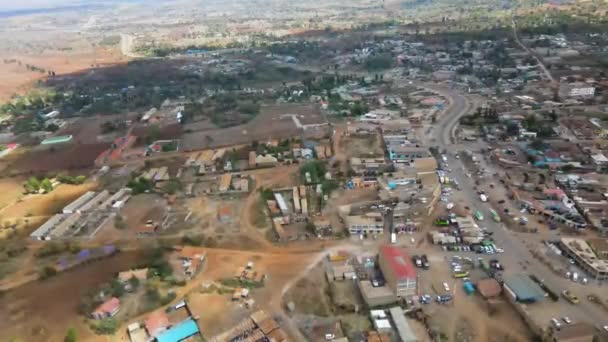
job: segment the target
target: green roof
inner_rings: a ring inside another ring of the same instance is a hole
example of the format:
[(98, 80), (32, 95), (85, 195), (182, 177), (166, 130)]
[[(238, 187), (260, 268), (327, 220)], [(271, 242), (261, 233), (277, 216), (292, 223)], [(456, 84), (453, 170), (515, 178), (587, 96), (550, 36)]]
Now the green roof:
[(46, 139), (41, 142), (42, 145), (48, 145), (52, 144), (63, 143), (71, 141), (73, 138), (73, 136), (71, 135), (62, 135), (64, 136), (59, 136), (51, 137)]

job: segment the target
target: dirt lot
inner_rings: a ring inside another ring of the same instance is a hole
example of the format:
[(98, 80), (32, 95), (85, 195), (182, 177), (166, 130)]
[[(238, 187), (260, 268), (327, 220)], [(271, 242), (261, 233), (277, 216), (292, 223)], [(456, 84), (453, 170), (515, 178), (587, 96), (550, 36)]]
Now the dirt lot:
[[(81, 185), (72, 185), (62, 184), (48, 194), (34, 195), (22, 195), (22, 186), (24, 179), (18, 178), (14, 178), (2, 182), (0, 189), (6, 188), (6, 194), (1, 198), (3, 206), (0, 211), (3, 222), (9, 222), (17, 224), (17, 229), (21, 229), (32, 230), (44, 222), (48, 217), (60, 211), (64, 206), (77, 198), (85, 192), (94, 189), (97, 185), (94, 183), (88, 183)], [(4, 231), (0, 233), (1, 238), (3, 235)]]
[(349, 136), (342, 139), (342, 143), (344, 147), (347, 158), (356, 157), (374, 157), (381, 156), (385, 153), (382, 149), (381, 136), (377, 134), (376, 135), (364, 136), (366, 137)]
[(100, 153), (109, 147), (108, 143), (82, 144), (75, 140), (71, 143), (56, 145), (50, 148), (38, 146), (28, 150), (23, 149), (4, 158), (0, 163), (0, 167), (5, 166), (12, 175), (19, 174), (29, 175), (50, 172), (56, 172), (68, 170), (80, 170), (92, 168), (95, 160)]
[(102, 48), (89, 48), (91, 49), (78, 50), (78, 52), (70, 51), (47, 51), (40, 53), (23, 53), (25, 52), (14, 53), (11, 51), (3, 51), (0, 55), (1, 60), (6, 60), (14, 59), (21, 62), (21, 66), (19, 63), (0, 63), (0, 102), (8, 100), (12, 94), (25, 92), (33, 86), (35, 81), (47, 76), (38, 72), (33, 72), (26, 69), (25, 64), (29, 64), (42, 68), (55, 71), (57, 75), (67, 74), (76, 71), (90, 68), (93, 65), (103, 65), (123, 61), (124, 57), (118, 52)]
[[(271, 139), (281, 139), (293, 137), (298, 135), (300, 131), (296, 126), (291, 116), (284, 114), (298, 114), (304, 124), (324, 122), (318, 108), (311, 104), (274, 104), (262, 106), (259, 114), (252, 120), (246, 124), (223, 129), (216, 129), (207, 124), (199, 131), (184, 134), (181, 139), (183, 150), (198, 150), (206, 148), (239, 144), (245, 144), (255, 140), (260, 141), (265, 141)], [(200, 129), (199, 124), (190, 129)], [(185, 130), (189, 129), (187, 124)]]
[(62, 341), (68, 328), (73, 327), (77, 328), (79, 339), (88, 340), (93, 337), (86, 326), (81, 325), (82, 319), (78, 315), (77, 308), (81, 297), (87, 290), (107, 281), (117, 272), (134, 267), (140, 262), (138, 253), (125, 253), (80, 267), (47, 280), (39, 282), (33, 282), (6, 293), (0, 299), (0, 306), (5, 309), (0, 310), (0, 340), (7, 341), (12, 337), (18, 336), (24, 341), (41, 341), (57, 342)]

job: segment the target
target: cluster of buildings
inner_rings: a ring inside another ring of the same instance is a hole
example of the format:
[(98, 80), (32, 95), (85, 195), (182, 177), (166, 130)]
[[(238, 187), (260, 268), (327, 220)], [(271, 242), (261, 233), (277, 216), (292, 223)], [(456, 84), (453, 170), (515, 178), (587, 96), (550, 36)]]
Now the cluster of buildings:
[(136, 322), (128, 325), (127, 330), (130, 342), (146, 342), (150, 341), (159, 342), (178, 342), (198, 337), (202, 339), (202, 334), (197, 322), (190, 309), (186, 301), (182, 300), (176, 304), (165, 309), (167, 310), (157, 310), (147, 316), (143, 322)]
[(107, 223), (109, 219), (117, 215), (131, 196), (131, 190), (128, 188), (124, 188), (113, 194), (106, 190), (99, 192), (88, 191), (84, 194), (63, 208), (62, 212), (53, 216), (32, 233), (31, 232), (30, 237), (38, 240), (47, 240), (58, 239), (68, 237), (83, 236), (88, 237), (92, 236)]
[(262, 340), (264, 341), (275, 342), (287, 341), (288, 339), (287, 335), (274, 318), (264, 311), (259, 310), (255, 312), (228, 330), (208, 340), (212, 342), (224, 342), (235, 341), (254, 342)]

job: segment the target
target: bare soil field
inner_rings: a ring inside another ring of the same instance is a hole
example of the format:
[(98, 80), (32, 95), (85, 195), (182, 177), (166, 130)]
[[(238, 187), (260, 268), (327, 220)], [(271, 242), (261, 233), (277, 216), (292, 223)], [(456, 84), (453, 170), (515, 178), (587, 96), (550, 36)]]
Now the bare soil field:
[[(185, 133), (182, 137), (182, 144), (184, 151), (197, 150), (208, 148), (238, 144), (246, 144), (252, 141), (266, 141), (272, 139), (283, 139), (298, 136), (300, 131), (296, 126), (291, 116), (285, 114), (296, 114), (304, 120), (305, 117), (307, 122), (323, 122), (318, 109), (312, 104), (274, 104), (261, 107), (260, 113), (252, 120), (245, 124), (223, 129), (213, 129), (196, 131), (191, 133)], [(185, 131), (190, 128), (186, 124)]]
[(15, 217), (40, 216), (48, 216), (56, 213), (62, 209), (65, 205), (77, 198), (85, 192), (95, 188), (97, 184), (91, 183), (86, 183), (82, 185), (74, 185), (62, 184), (48, 194), (27, 195), (15, 203), (1, 210), (0, 214), (6, 218)]
[(125, 252), (110, 258), (95, 262), (56, 276), (48, 280), (32, 282), (3, 294), (0, 298), (0, 325), (0, 340), (8, 341), (13, 337), (18, 337), (24, 341), (57, 342), (62, 341), (68, 328), (75, 327), (78, 331), (79, 340), (88, 341), (94, 337), (87, 327), (82, 324), (82, 320), (77, 311), (81, 296), (88, 290), (108, 280), (120, 271), (135, 267), (141, 262), (139, 254)]
[(47, 70), (54, 70), (57, 76), (82, 70), (91, 68), (91, 66), (104, 65), (126, 61), (124, 57), (118, 52), (110, 49), (102, 48), (93, 48), (76, 51), (45, 51), (41, 53), (15, 53), (11, 51), (0, 52), (0, 60), (9, 60), (14, 59), (21, 62), (20, 66), (18, 62), (12, 63), (0, 63), (0, 102), (6, 101), (14, 94), (19, 93), (23, 93), (35, 85), (35, 82), (46, 77), (47, 74), (28, 70), (24, 65), (29, 64)]
[(36, 147), (36, 148), (15, 153), (8, 156), (2, 160), (1, 164), (9, 165), (8, 169), (11, 174), (19, 174), (30, 175), (48, 172), (54, 172), (68, 170), (78, 170), (90, 168), (94, 166), (94, 161), (101, 152), (108, 148), (108, 143), (85, 144), (81, 144), (77, 141), (74, 142), (49, 148)]

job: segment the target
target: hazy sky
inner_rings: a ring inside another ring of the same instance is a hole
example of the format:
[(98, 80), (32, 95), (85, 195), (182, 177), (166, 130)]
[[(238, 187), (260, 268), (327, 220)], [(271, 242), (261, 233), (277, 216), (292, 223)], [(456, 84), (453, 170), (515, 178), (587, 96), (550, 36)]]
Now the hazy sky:
[[(78, 3), (82, 1), (75, 0), (0, 0), (0, 10), (8, 10), (26, 8), (44, 8), (51, 7), (68, 5)], [(87, 0), (81, 2), (88, 2)]]

